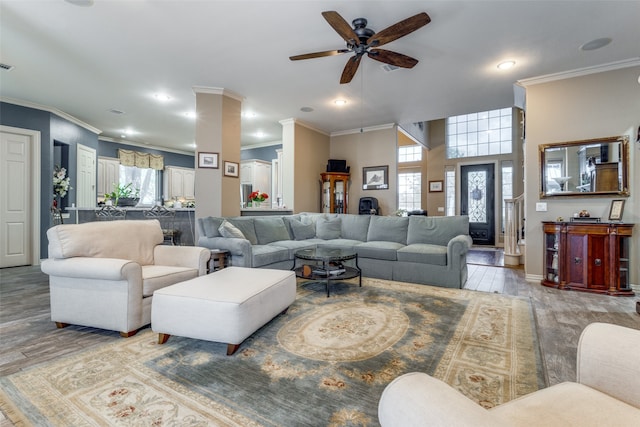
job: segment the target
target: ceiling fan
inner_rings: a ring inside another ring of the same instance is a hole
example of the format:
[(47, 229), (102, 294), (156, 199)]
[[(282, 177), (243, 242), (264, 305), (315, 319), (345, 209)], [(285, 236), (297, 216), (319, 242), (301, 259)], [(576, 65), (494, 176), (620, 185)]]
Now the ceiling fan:
[(348, 60), (340, 79), (341, 84), (349, 83), (354, 76), (359, 66), (362, 56), (366, 53), (368, 57), (381, 62), (404, 68), (413, 68), (419, 61), (415, 59), (399, 53), (379, 48), (381, 46), (406, 35), (428, 24), (431, 20), (427, 13), (423, 12), (401, 21), (377, 33), (367, 27), (367, 20), (363, 18), (354, 19), (352, 23), (354, 28), (350, 27), (343, 17), (335, 11), (326, 11), (321, 13), (329, 24), (347, 43), (346, 49), (341, 49), (304, 54), (289, 57), (291, 61), (337, 55), (349, 52), (356, 54)]

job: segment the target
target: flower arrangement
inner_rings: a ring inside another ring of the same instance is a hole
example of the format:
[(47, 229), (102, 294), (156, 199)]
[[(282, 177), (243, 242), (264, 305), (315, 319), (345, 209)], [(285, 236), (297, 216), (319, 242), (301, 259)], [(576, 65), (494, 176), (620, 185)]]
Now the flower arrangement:
[(267, 199), (269, 198), (268, 194), (263, 192), (258, 191), (253, 192), (249, 195), (249, 199), (254, 202), (263, 202)]
[(54, 196), (59, 197), (65, 197), (68, 191), (73, 188), (70, 185), (70, 178), (66, 176), (66, 169), (56, 165), (54, 169), (53, 178), (53, 190)]

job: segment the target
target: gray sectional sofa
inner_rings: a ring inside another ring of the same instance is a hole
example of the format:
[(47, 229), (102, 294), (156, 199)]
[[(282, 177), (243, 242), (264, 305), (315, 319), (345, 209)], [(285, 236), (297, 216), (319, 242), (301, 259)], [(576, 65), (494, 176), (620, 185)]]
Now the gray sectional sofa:
[(296, 250), (317, 247), (351, 248), (357, 252), (359, 265), (365, 277), (385, 279), (455, 288), (461, 288), (467, 280), (466, 254), (472, 243), (469, 233), (468, 216), (440, 217), (411, 216), (406, 217), (341, 214), (302, 213), (293, 215), (277, 216), (208, 217), (197, 219), (198, 246), (228, 250), (231, 255), (231, 265), (256, 268), (292, 269), (294, 261), (294, 254)]

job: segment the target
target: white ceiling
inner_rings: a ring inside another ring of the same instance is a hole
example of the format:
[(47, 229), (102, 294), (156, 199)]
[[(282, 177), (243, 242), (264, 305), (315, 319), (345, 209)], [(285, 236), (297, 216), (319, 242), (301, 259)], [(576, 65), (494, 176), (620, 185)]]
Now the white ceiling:
[[(56, 108), (102, 131), (102, 135), (118, 140), (126, 127), (137, 131), (127, 141), (193, 153), (196, 124), (183, 113), (195, 110), (194, 86), (224, 88), (244, 97), (243, 110), (257, 113), (255, 118), (242, 120), (242, 144), (281, 140), (280, 120), (294, 118), (327, 133), (392, 123), (409, 123), (513, 105), (513, 85), (517, 80), (626, 60), (640, 56), (640, 1), (313, 1), (95, 0), (90, 7), (79, 7), (63, 0), (0, 0), (0, 62), (16, 67), (10, 71), (0, 71), (0, 97)], [(325, 10), (337, 10), (349, 23), (358, 16), (368, 18), (369, 28), (378, 31), (419, 12), (429, 13), (432, 23), (384, 47), (420, 60), (414, 69), (385, 72), (381, 63), (365, 57), (352, 83), (340, 86), (339, 79), (348, 56), (343, 55), (292, 62), (290, 55), (344, 48), (344, 41), (320, 15)], [(614, 39), (610, 45), (594, 51), (580, 51), (580, 45), (603, 36)], [(516, 60), (515, 68), (500, 72), (495, 65), (506, 59)], [(161, 92), (171, 95), (171, 101), (160, 103), (152, 95)], [(349, 101), (345, 107), (336, 107), (332, 102), (339, 97)], [(253, 136), (259, 129), (266, 134), (262, 140)], [(301, 112), (300, 107), (312, 107), (314, 112)], [(112, 114), (111, 109), (124, 111), (121, 115)]]

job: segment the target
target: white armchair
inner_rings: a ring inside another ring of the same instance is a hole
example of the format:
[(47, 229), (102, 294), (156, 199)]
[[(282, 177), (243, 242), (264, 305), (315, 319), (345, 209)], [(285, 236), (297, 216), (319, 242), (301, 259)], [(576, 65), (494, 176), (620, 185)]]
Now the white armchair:
[(415, 372), (398, 377), (385, 388), (379, 403), (379, 422), (384, 427), (401, 426), (405, 427), (424, 426), (578, 426), (640, 426), (640, 330), (604, 323), (593, 323), (586, 327), (582, 334), (578, 345), (577, 364), (577, 382), (565, 382), (535, 392), (488, 410), (485, 409), (445, 383), (426, 374)]
[(163, 233), (158, 220), (122, 220), (106, 222), (93, 222), (81, 224), (58, 225), (47, 230), (49, 258), (42, 263), (41, 270), (49, 275), (50, 289), (51, 318), (59, 328), (74, 324), (118, 331), (124, 337), (133, 336), (137, 330), (151, 322), (151, 303), (154, 290), (205, 274), (211, 251), (200, 247), (174, 246), (163, 246)]

